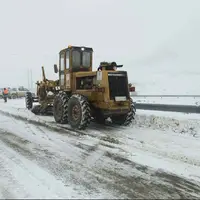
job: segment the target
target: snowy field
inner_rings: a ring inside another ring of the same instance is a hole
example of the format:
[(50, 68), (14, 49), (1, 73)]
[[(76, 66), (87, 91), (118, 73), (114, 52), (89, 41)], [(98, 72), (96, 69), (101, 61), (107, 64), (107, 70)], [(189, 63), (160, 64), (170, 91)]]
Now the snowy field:
[(87, 130), (75, 132), (67, 125), (56, 125), (52, 116), (36, 116), (29, 111), (25, 109), (24, 99), (18, 100), (10, 100), (6, 105), (2, 100), (0, 103), (0, 170), (1, 175), (0, 184), (0, 198), (131, 198), (191, 198), (200, 197), (200, 159), (199, 155), (200, 145), (200, 125), (198, 115), (186, 115), (179, 113), (168, 113), (168, 118), (160, 112), (151, 112), (137, 111), (137, 116), (135, 122), (129, 127), (118, 127), (102, 126), (92, 123)]

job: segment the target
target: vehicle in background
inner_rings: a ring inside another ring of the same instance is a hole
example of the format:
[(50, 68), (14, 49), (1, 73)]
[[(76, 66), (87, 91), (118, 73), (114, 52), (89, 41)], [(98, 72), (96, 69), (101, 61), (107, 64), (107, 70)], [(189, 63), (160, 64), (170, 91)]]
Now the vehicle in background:
[(9, 90), (9, 94), (8, 98), (10, 99), (14, 99), (18, 98), (17, 89), (15, 88), (10, 88)]
[[(25, 97), (26, 92), (30, 92), (30, 90), (27, 90), (29, 89), (23, 87), (22, 85), (21, 87), (17, 88), (11, 88), (10, 91), (10, 98), (12, 99), (21, 98)], [(36, 94), (32, 93), (33, 96)]]
[(26, 92), (30, 91), (28, 89), (23, 87), (23, 86), (19, 87), (17, 90), (18, 98), (25, 97)]
[[(22, 85), (21, 87), (17, 88), (8, 88), (9, 92), (8, 97), (10, 99), (22, 98), (25, 97), (25, 93), (29, 91), (28, 89), (23, 87)], [(3, 92), (2, 94), (3, 88), (0, 88), (0, 99), (4, 98), (3, 97)], [(35, 93), (32, 93), (33, 96), (35, 96)]]

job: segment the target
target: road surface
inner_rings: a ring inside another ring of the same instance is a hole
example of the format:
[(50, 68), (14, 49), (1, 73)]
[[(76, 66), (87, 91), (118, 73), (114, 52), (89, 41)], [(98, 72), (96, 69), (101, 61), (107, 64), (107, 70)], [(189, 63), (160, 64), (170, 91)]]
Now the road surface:
[[(120, 138), (112, 139), (114, 133), (100, 138), (98, 134), (94, 134), (92, 138), (90, 134), (76, 134), (67, 130), (56, 131), (46, 127), (33, 124), (26, 121), (7, 116), (0, 114), (0, 172), (1, 176), (0, 183), (0, 198), (117, 198), (143, 198), (147, 199), (152, 198), (158, 198), (162, 199), (171, 198), (193, 198), (200, 197), (200, 182), (176, 175), (163, 170), (151, 167), (147, 165), (141, 164), (134, 162), (134, 154), (130, 160), (127, 152), (121, 143)], [(142, 131), (138, 129), (138, 134)]]

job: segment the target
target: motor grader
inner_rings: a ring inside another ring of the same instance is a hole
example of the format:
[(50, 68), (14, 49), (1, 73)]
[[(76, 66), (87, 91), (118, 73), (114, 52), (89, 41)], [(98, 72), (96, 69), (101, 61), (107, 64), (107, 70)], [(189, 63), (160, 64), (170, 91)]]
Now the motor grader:
[[(92, 71), (93, 49), (89, 47), (69, 46), (59, 52), (59, 68), (55, 63), (54, 68), (54, 72), (59, 74), (59, 79), (56, 83), (53, 81), (51, 82), (54, 88), (59, 86), (59, 90), (54, 90), (53, 95), (53, 100), (48, 101), (44, 97), (44, 103), (50, 105), (52, 102), (53, 115), (56, 122), (63, 124), (68, 123), (72, 128), (82, 130), (86, 128), (90, 123), (92, 119), (101, 124), (105, 123), (106, 119), (110, 118), (113, 124), (122, 125), (129, 125), (134, 118), (136, 110), (133, 102), (130, 96), (129, 89), (127, 71), (119, 71), (118, 69), (124, 65), (118, 65), (114, 62), (111, 63), (107, 62), (101, 62), (97, 70)], [(39, 86), (39, 89), (43, 87), (47, 88), (47, 84), (44, 80)], [(41, 95), (39, 92), (39, 98)]]

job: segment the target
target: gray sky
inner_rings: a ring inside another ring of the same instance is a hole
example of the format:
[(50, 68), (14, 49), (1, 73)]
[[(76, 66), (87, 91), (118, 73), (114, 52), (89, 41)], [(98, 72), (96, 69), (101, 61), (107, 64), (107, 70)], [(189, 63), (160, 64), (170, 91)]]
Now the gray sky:
[(130, 73), (134, 73), (137, 61), (144, 59), (158, 48), (167, 42), (169, 38), (173, 38), (173, 35), (179, 31), (187, 28), (190, 23), (197, 23), (200, 18), (200, 1), (198, 0), (100, 0), (4, 0), (0, 0), (0, 22), (1, 26), (0, 37), (0, 66), (1, 70), (0, 77), (0, 88), (8, 85), (13, 86), (28, 85), (27, 73), (28, 69), (32, 69), (34, 83), (37, 79), (41, 79), (41, 66), (45, 65), (46, 73), (48, 78), (54, 78), (58, 75), (53, 75), (53, 64), (58, 62), (58, 52), (69, 44), (90, 46), (94, 48), (94, 69), (98, 66), (99, 62), (104, 60), (115, 61), (124, 64), (124, 68)]

